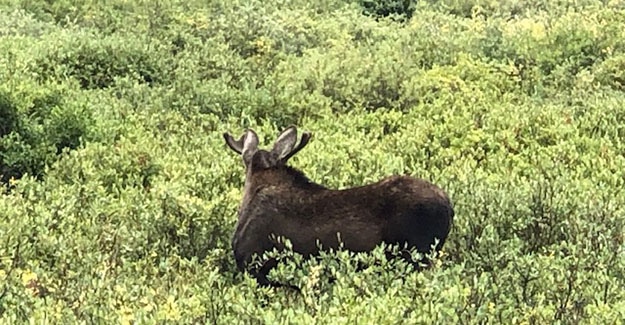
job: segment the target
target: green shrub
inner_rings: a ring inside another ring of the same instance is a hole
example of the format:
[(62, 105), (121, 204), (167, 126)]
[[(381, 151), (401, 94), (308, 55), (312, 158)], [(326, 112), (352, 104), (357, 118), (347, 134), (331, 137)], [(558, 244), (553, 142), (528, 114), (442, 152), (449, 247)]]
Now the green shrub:
[(596, 66), (595, 72), (597, 80), (601, 84), (612, 88), (621, 91), (625, 90), (625, 75), (623, 71), (625, 71), (625, 56), (621, 55), (616, 56), (612, 56), (608, 58), (600, 64)]
[(86, 109), (85, 103), (75, 102), (67, 102), (66, 97), (70, 91), (68, 88), (51, 85), (40, 87), (33, 83), (25, 82), (7, 83), (0, 92), (5, 121), (5, 128), (0, 141), (1, 168), (2, 180), (5, 184), (10, 178), (19, 178), (26, 173), (39, 177), (43, 176), (43, 170), (46, 165), (52, 163), (65, 148), (74, 149), (78, 147), (82, 136), (87, 133), (90, 122), (89, 113)]
[(0, 35), (5, 36), (9, 35), (14, 36), (16, 35), (37, 37), (58, 30), (53, 24), (37, 20), (33, 15), (22, 10), (15, 10), (11, 11), (2, 9), (0, 7)]
[[(1, 323), (313, 323), (317, 324), (390, 323), (618, 323), (625, 318), (624, 179), (625, 98), (621, 70), (625, 48), (622, 35), (625, 13), (619, 2), (471, 1), (418, 2), (411, 18), (400, 23), (364, 16), (361, 1), (323, 0), (110, 2), (9, 0), (0, 4), (0, 149), (0, 174), (9, 187), (0, 187), (0, 318)], [(394, 174), (407, 174), (433, 181), (449, 192), (457, 215), (447, 243), (431, 269), (416, 273), (403, 262), (386, 258), (383, 246), (370, 253), (329, 252), (308, 261), (292, 251), (274, 252), (284, 260), (269, 274), (272, 279), (301, 288), (259, 288), (252, 277), (236, 270), (230, 243), (244, 186), (244, 163), (223, 144), (223, 131), (239, 134), (247, 127), (255, 128), (264, 147), (289, 123), (314, 133), (311, 143), (291, 160), (313, 181), (338, 189), (367, 184)]]
[(19, 120), (18, 110), (13, 101), (9, 97), (5, 92), (0, 95), (0, 120), (4, 121), (0, 127), (0, 137), (3, 137), (9, 134), (18, 128), (18, 124)]
[(114, 84), (116, 79), (122, 77), (130, 77), (148, 84), (168, 82), (167, 61), (163, 60), (167, 53), (160, 44), (152, 42), (148, 39), (144, 40), (133, 40), (116, 37), (109, 37), (99, 40), (97, 34), (86, 34), (78, 36), (71, 35), (71, 40), (63, 36), (59, 37), (59, 44), (53, 47), (44, 46), (44, 51), (34, 63), (32, 68), (42, 81), (52, 80), (61, 77), (71, 77), (76, 79), (84, 89), (98, 89), (107, 88)]
[(374, 17), (379, 18), (391, 16), (395, 15), (399, 16), (403, 16), (402, 19), (406, 19), (408, 20), (412, 17), (415, 10), (415, 1), (411, 0), (360, 0), (361, 4), (363, 8), (363, 14)]

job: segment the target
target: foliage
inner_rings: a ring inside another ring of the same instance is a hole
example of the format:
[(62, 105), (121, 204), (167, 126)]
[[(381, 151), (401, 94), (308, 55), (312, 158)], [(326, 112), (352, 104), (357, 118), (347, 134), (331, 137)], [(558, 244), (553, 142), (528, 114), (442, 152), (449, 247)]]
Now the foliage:
[(414, 1), (408, 0), (397, 0), (393, 1), (385, 0), (362, 0), (361, 3), (364, 9), (363, 14), (373, 16), (378, 18), (382, 17), (395, 16), (399, 16), (403, 19), (410, 19), (415, 11), (415, 5)]
[(2, 181), (6, 183), (10, 178), (18, 178), (27, 173), (38, 177), (42, 175), (45, 165), (51, 163), (55, 160), (55, 156), (67, 148), (74, 149), (79, 146), (81, 138), (87, 134), (90, 124), (90, 113), (87, 108), (88, 104), (79, 98), (74, 98), (70, 101), (65, 98), (71, 94), (71, 90), (65, 86), (48, 84), (42, 86), (30, 81), (11, 80), (0, 86), (0, 115), (3, 119), (0, 142), (0, 174)]
[[(381, 18), (405, 1), (276, 0), (262, 1), (43, 1), (9, 0), (0, 3), (0, 177), (0, 278), (0, 322), (5, 323), (313, 323), (317, 324), (390, 323), (617, 323), (625, 318), (625, 196), (621, 195), (625, 184), (625, 92), (625, 8), (622, 1), (411, 1), (402, 21)], [(417, 273), (401, 261), (387, 259), (382, 246), (371, 253), (329, 252), (309, 261), (292, 252), (270, 252), (283, 260), (269, 277), (302, 290), (258, 287), (252, 278), (237, 271), (229, 244), (245, 177), (240, 159), (225, 148), (221, 132), (235, 133), (253, 126), (266, 146), (289, 123), (314, 133), (313, 141), (291, 161), (313, 180), (335, 188), (358, 186), (392, 174), (409, 174), (433, 181), (451, 194), (457, 215), (451, 235), (431, 269)]]

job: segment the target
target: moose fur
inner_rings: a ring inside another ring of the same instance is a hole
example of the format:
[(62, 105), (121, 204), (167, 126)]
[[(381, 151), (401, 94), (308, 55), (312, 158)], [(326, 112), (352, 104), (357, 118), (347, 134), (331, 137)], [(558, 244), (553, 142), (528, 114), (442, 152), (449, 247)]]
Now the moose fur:
[(228, 133), (223, 133), (227, 146), (242, 156), (246, 171), (243, 199), (238, 212), (238, 222), (232, 240), (232, 246), (237, 265), (240, 270), (250, 272), (260, 284), (270, 284), (267, 275), (276, 262), (268, 261), (260, 268), (252, 270), (247, 267), (255, 253), (259, 255), (277, 246), (271, 236), (282, 236), (290, 240), (294, 251), (306, 256), (318, 254), (320, 243), (322, 248), (339, 248), (339, 237), (344, 248), (356, 252), (370, 251), (380, 243), (405, 245), (423, 253), (429, 252), (434, 244), (436, 252), (441, 249), (450, 231), (454, 215), (452, 204), (446, 193), (435, 185), (424, 180), (406, 176), (391, 176), (373, 184), (341, 190), (329, 189), (311, 181), (301, 172), (287, 165), (288, 159), (305, 147), (311, 137), (310, 133), (304, 132), (298, 145), (296, 126), (290, 126), (279, 135), (271, 151), (258, 149), (259, 140), (255, 132), (248, 128), (237, 141)]

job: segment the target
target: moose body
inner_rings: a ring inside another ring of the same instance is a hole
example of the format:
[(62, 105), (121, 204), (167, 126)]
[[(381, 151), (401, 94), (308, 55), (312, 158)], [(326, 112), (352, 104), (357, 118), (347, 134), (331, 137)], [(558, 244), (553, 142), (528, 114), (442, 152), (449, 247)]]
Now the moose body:
[[(286, 165), (287, 160), (306, 145), (311, 136), (305, 132), (299, 145), (295, 146), (297, 138), (296, 128), (291, 126), (281, 133), (271, 151), (259, 150), (257, 134), (250, 129), (237, 141), (225, 132), (224, 137), (230, 148), (242, 155), (246, 170), (246, 178), (243, 199), (239, 209), (239, 218), (232, 242), (235, 259), (240, 270), (245, 271), (255, 253), (259, 255), (277, 246), (273, 236), (281, 236), (290, 240), (294, 251), (306, 256), (317, 254), (320, 248), (342, 248), (357, 252), (370, 251), (381, 243), (406, 245), (423, 253), (429, 252), (434, 244), (437, 251), (441, 249), (450, 230), (454, 215), (452, 205), (446, 193), (427, 181), (406, 176), (391, 176), (373, 184), (341, 190), (329, 189), (312, 182), (298, 170)], [(267, 277), (269, 270), (275, 265), (275, 261), (268, 261), (259, 269), (249, 270), (261, 284), (269, 284)]]

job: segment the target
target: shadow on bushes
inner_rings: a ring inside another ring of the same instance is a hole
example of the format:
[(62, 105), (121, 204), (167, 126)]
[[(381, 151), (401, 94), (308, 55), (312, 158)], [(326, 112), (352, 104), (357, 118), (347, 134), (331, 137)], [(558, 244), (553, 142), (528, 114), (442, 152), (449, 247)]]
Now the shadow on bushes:
[(54, 80), (61, 76), (69, 76), (75, 78), (83, 89), (103, 89), (111, 87), (119, 77), (128, 77), (150, 85), (164, 81), (166, 72), (164, 66), (168, 63), (148, 48), (153, 46), (118, 38), (104, 39), (88, 39), (68, 42), (66, 46), (54, 50), (38, 59), (34, 66), (40, 77), (40, 81)]
[(75, 149), (80, 145), (80, 140), (87, 132), (90, 122), (90, 115), (82, 106), (71, 103), (65, 103), (62, 90), (35, 90), (36, 86), (29, 88), (23, 93), (0, 90), (0, 117), (3, 121), (0, 127), (0, 182), (7, 184), (13, 179), (18, 179), (29, 173), (38, 179), (42, 179), (45, 166), (56, 160), (58, 155), (66, 148)]

